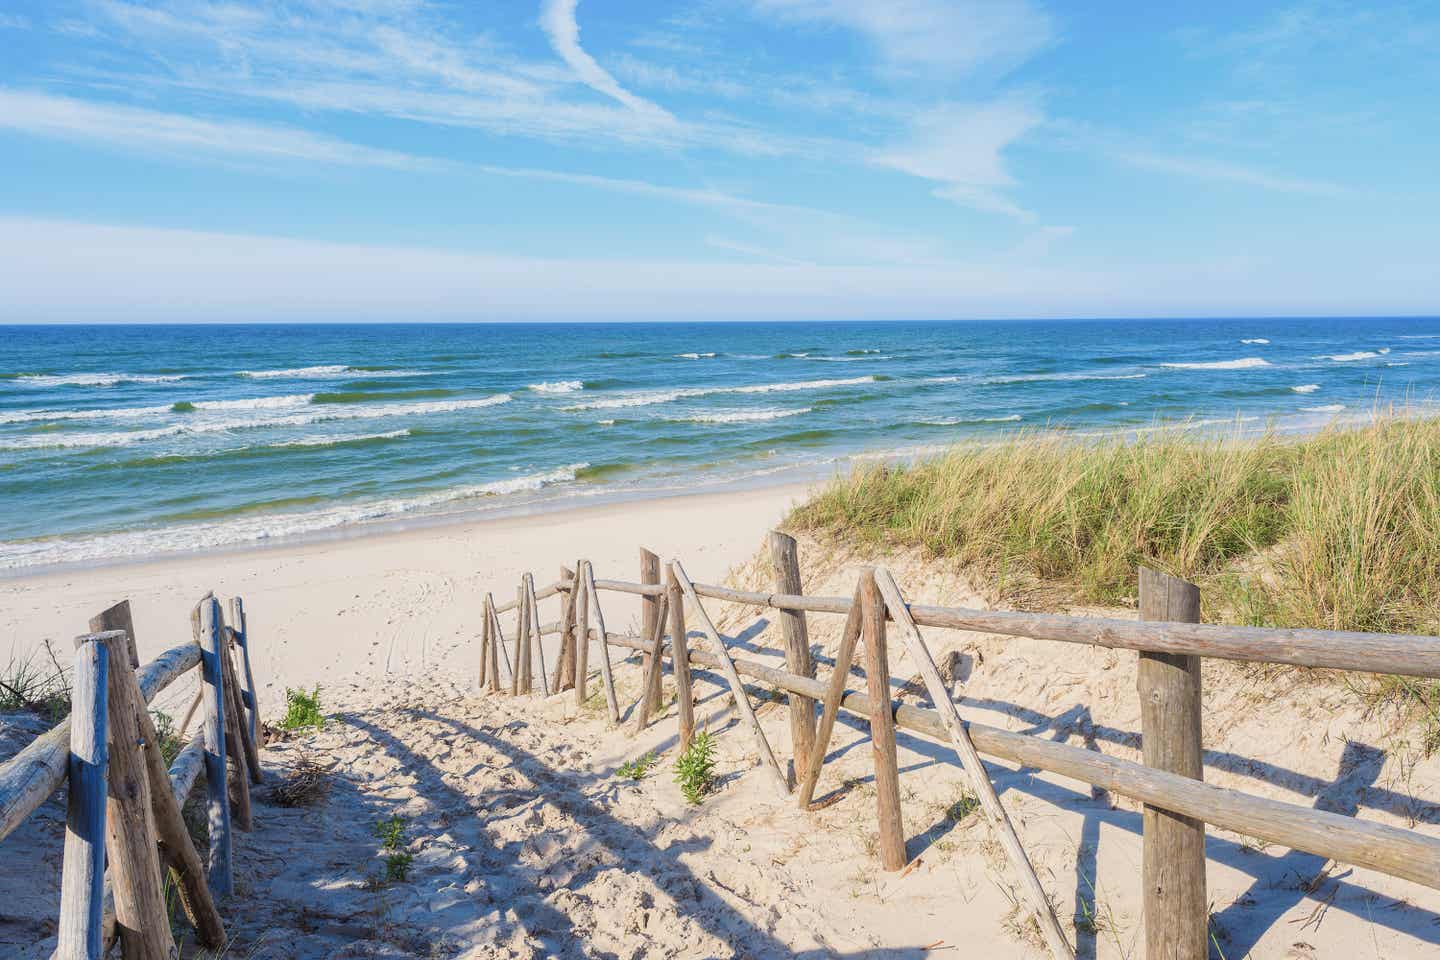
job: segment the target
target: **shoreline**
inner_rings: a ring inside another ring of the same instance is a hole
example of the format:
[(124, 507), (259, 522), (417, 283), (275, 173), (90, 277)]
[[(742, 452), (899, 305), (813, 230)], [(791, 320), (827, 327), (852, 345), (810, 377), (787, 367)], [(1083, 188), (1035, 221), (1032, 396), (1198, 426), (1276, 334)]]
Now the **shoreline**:
[[(85, 632), (87, 618), (122, 599), (131, 599), (142, 662), (189, 636), (188, 611), (208, 589), (223, 598), (243, 596), (255, 641), (256, 674), (267, 679), (260, 698), (268, 709), (283, 702), (285, 687), (333, 682), (345, 676), (395, 676), (444, 670), (469, 677), (479, 652), (479, 611), (487, 590), (502, 604), (523, 572), (532, 572), (541, 586), (555, 578), (558, 566), (589, 558), (600, 576), (632, 576), (638, 565), (637, 548), (643, 544), (665, 558), (679, 557), (693, 576), (719, 577), (754, 554), (765, 536), (812, 488), (812, 484), (788, 484), (741, 491), (707, 492), (617, 503), (584, 504), (572, 509), (352, 534), (341, 539), (264, 545), (193, 555), (167, 556), (94, 567), (53, 570), (0, 579), (0, 633), (11, 640), (3, 655), (20, 660), (39, 652), (46, 639), (68, 654), (70, 638)], [(623, 629), (639, 612), (638, 597), (607, 599), (606, 622)], [(177, 688), (157, 705), (164, 710), (191, 693)]]

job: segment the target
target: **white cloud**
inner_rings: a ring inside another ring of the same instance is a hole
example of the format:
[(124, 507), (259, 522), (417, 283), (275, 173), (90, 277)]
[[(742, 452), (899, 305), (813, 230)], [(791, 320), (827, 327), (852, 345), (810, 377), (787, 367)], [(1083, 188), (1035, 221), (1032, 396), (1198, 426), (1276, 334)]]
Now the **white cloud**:
[(622, 87), (615, 78), (584, 51), (579, 42), (579, 27), (576, 15), (578, 0), (544, 0), (540, 20), (541, 25), (553, 48), (584, 84), (614, 99), (640, 114), (668, 120), (670, 115), (657, 105), (634, 95)]
[(1241, 165), (1190, 157), (1182, 157), (1143, 151), (1122, 149), (1109, 152), (1112, 158), (1128, 165), (1204, 181), (1235, 183), (1271, 191), (1327, 197), (1340, 196), (1350, 191), (1345, 187), (1329, 181), (1292, 177), (1263, 171)]
[(975, 105), (948, 105), (923, 114), (913, 121), (909, 139), (875, 154), (873, 162), (938, 184), (934, 195), (965, 206), (1027, 220), (1034, 216), (1010, 200), (1003, 191), (1016, 183), (1003, 164), (1002, 151), (1042, 121), (1040, 110), (1027, 101), (1013, 99)]
[(227, 120), (210, 120), (115, 104), (0, 88), (0, 127), (35, 135), (100, 142), (128, 149), (180, 149), (229, 160), (239, 157), (299, 160), (332, 164), (412, 170), (439, 167), (443, 163), (388, 150), (373, 148), (295, 128)]
[(984, 68), (1004, 71), (1028, 60), (1054, 40), (1054, 28), (1049, 17), (1027, 0), (752, 0), (757, 10), (794, 22), (828, 24), (858, 31), (872, 41), (885, 62), (893, 69), (931, 71), (942, 74), (961, 74)]

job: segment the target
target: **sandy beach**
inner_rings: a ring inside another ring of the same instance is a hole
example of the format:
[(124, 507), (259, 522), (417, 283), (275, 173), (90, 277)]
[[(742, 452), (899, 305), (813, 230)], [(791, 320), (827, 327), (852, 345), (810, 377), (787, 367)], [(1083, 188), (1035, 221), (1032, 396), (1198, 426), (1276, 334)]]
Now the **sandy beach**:
[[(479, 659), (479, 615), (485, 591), (494, 591), (497, 604), (510, 601), (523, 572), (533, 572), (539, 586), (556, 579), (559, 563), (586, 557), (605, 575), (632, 577), (638, 572), (638, 545), (643, 544), (663, 556), (680, 556), (695, 574), (718, 579), (732, 565), (748, 558), (808, 487), (790, 486), (605, 504), (528, 515), (381, 532), (359, 532), (351, 537), (284, 544), (0, 579), (0, 632), (7, 648), (0, 656), (28, 657), (48, 638), (65, 652), (91, 615), (124, 598), (131, 600), (142, 661), (189, 637), (188, 611), (205, 592), (245, 597), (264, 709), (284, 704), (284, 688), (348, 679), (414, 676), (439, 671), (468, 676)], [(620, 596), (609, 602), (614, 627), (624, 627), (639, 606)], [(162, 706), (189, 697), (189, 687), (179, 683), (162, 695)]]

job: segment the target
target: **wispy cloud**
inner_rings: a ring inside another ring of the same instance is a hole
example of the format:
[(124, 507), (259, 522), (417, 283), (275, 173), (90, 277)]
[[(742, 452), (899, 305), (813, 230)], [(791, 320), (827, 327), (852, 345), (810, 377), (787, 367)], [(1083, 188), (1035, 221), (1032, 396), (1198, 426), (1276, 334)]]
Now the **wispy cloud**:
[(9, 14), (0, 12), (0, 29), (7, 29), (22, 30), (29, 29), (31, 25), (30, 21), (26, 17), (16, 14)]
[(1028, 101), (1013, 99), (977, 105), (948, 105), (916, 118), (908, 139), (873, 156), (874, 162), (938, 184), (933, 192), (939, 197), (976, 209), (1031, 221), (1034, 216), (1006, 196), (1005, 190), (1016, 183), (1003, 163), (1002, 152), (1043, 120), (1040, 111)]
[(554, 50), (584, 84), (610, 97), (638, 113), (663, 119), (670, 119), (670, 115), (656, 104), (636, 96), (622, 87), (620, 83), (580, 46), (577, 13), (578, 0), (544, 0), (540, 19), (540, 23)]
[(1205, 181), (1234, 183), (1277, 192), (1329, 197), (1338, 196), (1350, 192), (1348, 188), (1330, 181), (1292, 177), (1225, 162), (1131, 150), (1116, 150), (1109, 154), (1114, 159), (1132, 166)]
[(922, 70), (947, 74), (961, 74), (984, 68), (1003, 72), (1029, 59), (1052, 42), (1055, 29), (1049, 16), (1028, 0), (753, 0), (756, 10), (792, 21), (837, 26), (858, 31), (872, 42), (888, 68), (904, 71)]
[(174, 149), (229, 160), (244, 157), (263, 159), (288, 159), (331, 164), (410, 170), (443, 167), (443, 162), (365, 146), (295, 128), (230, 120), (211, 120), (129, 106), (0, 88), (0, 127), (36, 135), (103, 143), (132, 150)]

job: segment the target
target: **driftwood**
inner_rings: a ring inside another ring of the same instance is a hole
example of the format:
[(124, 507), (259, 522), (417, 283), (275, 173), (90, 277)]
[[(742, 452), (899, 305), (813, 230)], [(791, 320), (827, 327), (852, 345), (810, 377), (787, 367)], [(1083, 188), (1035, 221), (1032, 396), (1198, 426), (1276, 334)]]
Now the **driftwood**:
[(739, 713), (754, 737), (762, 764), (769, 769), (781, 794), (789, 795), (789, 784), (774, 755), (750, 704), (748, 695), (721, 636), (701, 604), (692, 584), (679, 560), (672, 560), (671, 564), (676, 580), (693, 608), (705, 632), (711, 641), (724, 670)]
[(1018, 879), (1025, 898), (1052, 955), (1057, 960), (1072, 960), (1074, 953), (1065, 937), (1050, 901), (991, 782), (925, 643), (891, 574), (883, 568), (874, 571), (874, 581), (890, 614), (895, 620), (911, 658), (921, 673), (927, 689), (980, 803)]

